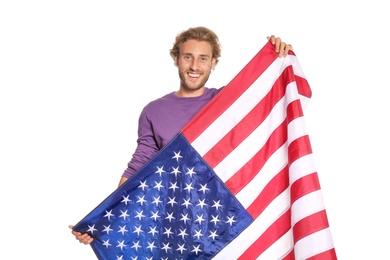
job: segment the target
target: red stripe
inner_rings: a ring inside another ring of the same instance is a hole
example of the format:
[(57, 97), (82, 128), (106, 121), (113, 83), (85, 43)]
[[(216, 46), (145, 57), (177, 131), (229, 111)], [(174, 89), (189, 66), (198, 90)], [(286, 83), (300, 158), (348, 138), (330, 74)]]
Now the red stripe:
[(286, 256), (281, 259), (283, 260), (295, 260), (295, 258), (294, 249), (290, 251)]
[(287, 110), (287, 119), (289, 123), (295, 119), (303, 116), (303, 113), (300, 101), (299, 99), (298, 99), (291, 102), (290, 103), (287, 107), (286, 112)]
[(272, 223), (266, 231), (237, 259), (245, 260), (250, 259), (255, 259), (259, 256), (268, 248), (287, 232), (291, 228), (290, 223), (291, 217), (291, 213), (288, 209), (284, 214), (279, 217), (276, 221)]
[(288, 148), (289, 161), (290, 165), (296, 160), (305, 155), (311, 154), (312, 153), (312, 149), (311, 149), (309, 137), (307, 135), (298, 138), (291, 142)]
[[(188, 141), (191, 143), (217, 118), (248, 88), (249, 88), (254, 81), (261, 75), (278, 56), (271, 42), (268, 42), (254, 57), (233, 79), (233, 80), (204, 107), (200, 111), (197, 115), (186, 124), (181, 131)], [(213, 111), (209, 111), (211, 107)], [(198, 127), (193, 127), (194, 124)]]
[(287, 134), (286, 121), (282, 121), (284, 122), (272, 133), (267, 141), (263, 147), (240, 169), (229, 179), (225, 182), (226, 186), (230, 189), (233, 194), (236, 194), (248, 184), (258, 174), (271, 155), (277, 150), (286, 142), (287, 138)]
[(285, 95), (286, 87), (294, 78), (294, 76), (291, 69), (285, 69), (276, 81), (269, 92), (258, 103), (241, 121), (236, 124), (234, 128), (228, 133), (207, 153), (202, 158), (213, 168), (217, 165), (229, 154), (263, 122), (272, 111), (272, 109), (275, 105)]
[(329, 224), (327, 218), (326, 212), (327, 211), (323, 210), (308, 216), (302, 219), (295, 224), (293, 228), (293, 234), (295, 243), (301, 239), (316, 232), (324, 229), (329, 227)]
[[(306, 259), (307, 260), (337, 260), (337, 258), (336, 253), (334, 248), (331, 249)], [(290, 253), (281, 259), (283, 260), (295, 260), (295, 256), (294, 251), (293, 249)]]
[(333, 248), (316, 255), (309, 258), (306, 259), (308, 260), (336, 260), (337, 258), (335, 250), (335, 248)]
[(257, 218), (271, 202), (285, 190), (289, 187), (289, 178), (287, 165), (277, 174), (272, 179), (264, 188), (253, 202), (247, 209), (248, 213), (254, 218)]
[(308, 97), (306, 98), (311, 98), (312, 96), (312, 92), (310, 87), (306, 79), (307, 78), (300, 77), (296, 75), (295, 74), (295, 79), (297, 86), (298, 92), (302, 95)]
[(315, 172), (313, 173), (312, 173), (302, 177), (294, 182), (291, 186), (291, 203), (293, 203), (301, 197), (314, 191), (320, 190), (320, 185), (317, 173)]

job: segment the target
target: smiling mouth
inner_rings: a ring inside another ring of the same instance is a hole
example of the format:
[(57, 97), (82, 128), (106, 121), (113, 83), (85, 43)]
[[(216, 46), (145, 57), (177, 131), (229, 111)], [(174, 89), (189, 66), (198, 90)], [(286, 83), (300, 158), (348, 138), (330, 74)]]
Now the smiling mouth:
[(187, 74), (190, 78), (194, 78), (195, 79), (200, 78), (201, 74), (199, 73), (187, 73)]

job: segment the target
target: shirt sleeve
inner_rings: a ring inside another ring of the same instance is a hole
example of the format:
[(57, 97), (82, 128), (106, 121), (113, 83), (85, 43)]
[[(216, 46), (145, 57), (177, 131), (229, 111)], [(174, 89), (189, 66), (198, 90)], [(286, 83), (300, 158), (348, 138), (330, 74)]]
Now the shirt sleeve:
[(155, 139), (154, 134), (153, 126), (150, 121), (148, 117), (146, 106), (142, 111), (139, 118), (138, 126), (138, 130), (137, 147), (135, 151), (132, 156), (127, 168), (122, 175), (122, 177), (130, 178), (132, 176), (142, 167), (158, 152), (159, 148)]

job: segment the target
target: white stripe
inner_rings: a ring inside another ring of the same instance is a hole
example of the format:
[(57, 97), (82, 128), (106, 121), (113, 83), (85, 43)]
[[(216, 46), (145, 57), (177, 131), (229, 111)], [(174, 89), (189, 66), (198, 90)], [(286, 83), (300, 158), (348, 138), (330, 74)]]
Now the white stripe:
[(317, 191), (312, 192), (300, 198), (293, 203), (291, 209), (292, 214), (291, 219), (291, 223), (293, 227), (299, 220), (300, 220), (308, 216), (323, 210), (325, 209), (325, 205), (324, 204), (321, 190), (317, 190)]
[(285, 119), (284, 99), (281, 99), (275, 106), (268, 117), (240, 144), (213, 169), (224, 182), (231, 177), (252, 158), (267, 141), (271, 132), (272, 133)]
[[(306, 79), (306, 78), (302, 69), (295, 55), (289, 55), (286, 57), (292, 65), (293, 67), (294, 75), (298, 76), (302, 78)], [(302, 109), (305, 110), (308, 105), (309, 101), (310, 103), (310, 98), (302, 95), (299, 95), (299, 99), (301, 100)]]
[(313, 256), (331, 249), (334, 248), (334, 242), (333, 244), (331, 233), (329, 228), (326, 228), (307, 236), (296, 242), (294, 251), (295, 253), (295, 259), (299, 260), (300, 259), (306, 259)]
[(301, 101), (302, 110), (304, 111), (308, 105), (308, 104), (310, 100), (311, 99), (307, 97), (302, 95), (299, 95), (299, 97)]
[(314, 157), (312, 153), (301, 157), (294, 162), (290, 165), (289, 173), (290, 179), (290, 185), (291, 185), (297, 180), (309, 174), (316, 172), (316, 168), (314, 162)]
[(245, 207), (243, 208), (248, 208), (263, 190), (264, 188), (274, 176), (278, 173), (287, 165), (288, 161), (287, 151), (286, 148), (287, 144), (285, 144), (272, 154), (271, 156), (267, 161), (264, 166), (251, 182), (246, 186), (238, 193), (237, 192), (236, 197), (240, 203)]
[(279, 100), (265, 120), (240, 144), (213, 169), (224, 182), (230, 178), (252, 158), (267, 141), (269, 139), (269, 135), (285, 120), (286, 114), (286, 105), (299, 98), (298, 96), (293, 94), (295, 92), (290, 88), (296, 88), (296, 84), (291, 83), (286, 87), (286, 91), (290, 93)]
[(302, 78), (306, 78), (300, 65), (295, 55), (288, 55), (285, 59), (287, 60), (285, 61), (293, 66), (294, 74)]
[(269, 91), (273, 85), (273, 84), (285, 67), (281, 69), (282, 63), (282, 59), (276, 59), (264, 73), (262, 73), (258, 79), (221, 115), (199, 136), (190, 144), (197, 150), (197, 152), (202, 156), (208, 152), (217, 142), (237, 124), (237, 122), (247, 115), (264, 97)]
[(305, 120), (303, 116), (296, 118), (289, 123), (288, 126), (288, 142), (289, 144), (295, 140), (303, 136), (308, 135), (308, 132), (306, 127)]
[(285, 96), (287, 96), (288, 103), (289, 103), (298, 99), (299, 99), (299, 94), (296, 83), (295, 81), (291, 81), (286, 87), (286, 91)]
[(274, 243), (264, 252), (256, 259), (259, 260), (280, 259), (283, 259), (288, 253), (292, 251), (294, 245), (292, 229), (291, 229), (281, 237)]
[[(264, 232), (267, 228), (271, 225), (284, 213), (289, 209), (290, 204), (289, 189), (287, 189), (276, 198), (272, 202), (254, 222), (247, 228), (235, 239), (229, 244), (222, 249), (213, 259), (219, 259), (223, 260), (230, 259), (236, 259), (244, 253), (246, 249), (252, 245)], [(277, 259), (272, 257), (268, 259)]]

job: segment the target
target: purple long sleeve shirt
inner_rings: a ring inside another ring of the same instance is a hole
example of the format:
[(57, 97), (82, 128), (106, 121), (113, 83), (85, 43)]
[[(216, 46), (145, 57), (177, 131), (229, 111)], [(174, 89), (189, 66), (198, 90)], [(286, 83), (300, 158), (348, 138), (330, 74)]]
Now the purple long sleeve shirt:
[(204, 92), (201, 96), (195, 97), (177, 97), (174, 92), (168, 94), (147, 104), (142, 111), (139, 117), (137, 147), (128, 165), (122, 176), (128, 178), (130, 177), (147, 162), (164, 146), (179, 132), (190, 119), (194, 116), (218, 93), (220, 89), (212, 88), (205, 88)]

